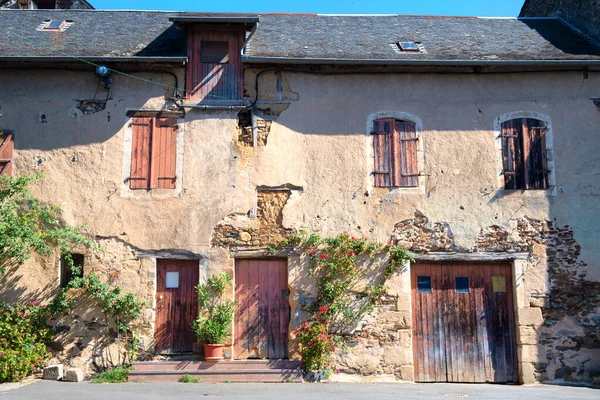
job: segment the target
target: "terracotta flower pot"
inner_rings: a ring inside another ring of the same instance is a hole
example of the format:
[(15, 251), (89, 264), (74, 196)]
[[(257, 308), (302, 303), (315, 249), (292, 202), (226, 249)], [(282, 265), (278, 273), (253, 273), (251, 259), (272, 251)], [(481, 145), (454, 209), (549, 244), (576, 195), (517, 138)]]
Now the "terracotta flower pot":
[(204, 347), (205, 361), (210, 362), (217, 362), (224, 359), (223, 355), (223, 351), (224, 345), (222, 344), (204, 344)]

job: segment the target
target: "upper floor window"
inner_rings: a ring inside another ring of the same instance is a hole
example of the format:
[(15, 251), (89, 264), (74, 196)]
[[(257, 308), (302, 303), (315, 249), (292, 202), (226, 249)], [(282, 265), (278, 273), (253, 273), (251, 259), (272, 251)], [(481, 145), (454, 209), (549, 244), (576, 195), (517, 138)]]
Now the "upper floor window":
[(177, 143), (177, 134), (179, 127), (176, 118), (150, 117), (133, 117), (131, 121), (132, 135), (132, 142), (131, 165), (129, 180), (129, 189), (175, 189), (176, 185)]
[(0, 174), (5, 175), (12, 175), (12, 171), (14, 146), (14, 137), (13, 133), (0, 131)]
[(392, 118), (381, 118), (373, 121), (373, 130), (371, 134), (373, 138), (374, 168), (374, 187), (419, 187), (418, 177), (419, 173), (418, 168), (417, 149), (418, 140), (416, 129), (416, 123), (412, 121)]
[(508, 190), (548, 189), (549, 185), (549, 172), (547, 156), (546, 137), (548, 126), (544, 121), (532, 118), (514, 118), (501, 123), (502, 158), (504, 181), (504, 188)]
[(243, 71), (240, 55), (241, 47), (244, 41), (245, 31), (212, 31), (190, 28), (188, 30), (188, 60), (186, 75), (186, 90), (187, 98), (203, 100), (241, 100), (243, 96)]

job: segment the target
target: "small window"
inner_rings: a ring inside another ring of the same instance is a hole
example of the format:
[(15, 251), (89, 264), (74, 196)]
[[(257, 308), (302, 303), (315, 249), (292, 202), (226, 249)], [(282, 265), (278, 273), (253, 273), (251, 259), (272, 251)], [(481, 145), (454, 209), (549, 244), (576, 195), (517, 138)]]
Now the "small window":
[(506, 291), (506, 280), (505, 276), (493, 276), (492, 279), (493, 292), (496, 293), (505, 293)]
[(202, 41), (200, 46), (201, 56), (201, 62), (206, 63), (213, 63), (224, 64), (228, 63), (229, 59), (229, 41)]
[(0, 175), (12, 175), (12, 163), (14, 148), (14, 137), (12, 133), (8, 132), (4, 132), (0, 131)]
[(456, 291), (456, 293), (469, 293), (469, 281), (468, 277), (455, 277)]
[(430, 276), (418, 276), (417, 279), (417, 284), (418, 292), (421, 293), (432, 293), (431, 278)]
[(420, 50), (418, 45), (414, 42), (397, 42), (397, 44), (401, 51), (412, 52), (419, 52)]
[(66, 20), (51, 20), (46, 22), (46, 25), (41, 29), (46, 30), (60, 30), (66, 24)]
[(75, 272), (71, 267), (65, 256), (61, 257), (60, 276), (60, 287), (65, 288), (73, 278), (79, 278), (83, 277), (84, 260), (84, 256), (81, 254), (71, 254), (72, 261)]
[(177, 138), (178, 126), (176, 118), (143, 117), (133, 117), (131, 122), (132, 134), (132, 155), (130, 175), (129, 179), (130, 189), (175, 189), (176, 180)]
[(412, 121), (389, 118), (374, 120), (372, 134), (373, 138), (374, 162), (374, 185), (377, 187), (418, 187), (418, 180), (417, 145), (418, 140), (416, 132), (416, 124)]
[(166, 279), (165, 288), (170, 289), (174, 289), (179, 287), (179, 272), (166, 272)]
[(543, 121), (531, 118), (517, 118), (502, 123), (501, 130), (503, 165), (504, 185), (506, 190), (524, 190), (547, 189), (549, 172), (547, 164), (546, 141), (547, 126)]

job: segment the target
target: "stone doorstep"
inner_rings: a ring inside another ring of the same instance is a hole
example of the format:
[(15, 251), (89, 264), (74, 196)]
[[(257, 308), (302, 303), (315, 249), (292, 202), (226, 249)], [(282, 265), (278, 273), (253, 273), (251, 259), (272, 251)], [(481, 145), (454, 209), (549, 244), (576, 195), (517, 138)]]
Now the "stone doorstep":
[(178, 382), (181, 377), (188, 375), (194, 378), (199, 378), (201, 382), (234, 382), (238, 383), (251, 382), (293, 382), (298, 383), (303, 381), (303, 371), (295, 369), (254, 369), (252, 370), (238, 369), (236, 370), (201, 370), (189, 371), (185, 370), (179, 371), (168, 370), (158, 371), (131, 371), (129, 374), (129, 381), (134, 382), (138, 381), (145, 382)]

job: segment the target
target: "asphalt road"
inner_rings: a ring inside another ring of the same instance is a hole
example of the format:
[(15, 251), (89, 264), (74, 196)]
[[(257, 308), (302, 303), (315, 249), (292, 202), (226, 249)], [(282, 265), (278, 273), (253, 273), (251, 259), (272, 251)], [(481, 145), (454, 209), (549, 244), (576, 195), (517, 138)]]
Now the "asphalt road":
[(27, 386), (2, 392), (0, 385), (0, 400), (26, 399), (41, 400), (68, 400), (73, 399), (96, 400), (115, 400), (119, 399), (134, 400), (200, 399), (256, 399), (263, 400), (316, 399), (337, 400), (370, 399), (382, 400), (387, 399), (444, 399), (455, 398), (501, 400), (515, 399), (526, 400), (600, 399), (600, 390), (574, 387), (541, 385), (526, 386), (474, 384), (446, 384), (344, 383), (296, 384), (291, 383), (277, 384), (211, 384), (155, 383), (100, 384), (39, 381)]

